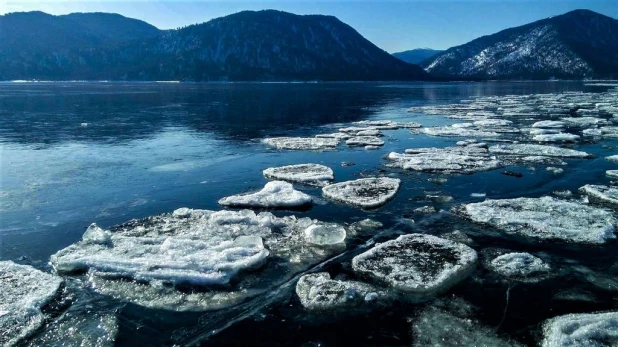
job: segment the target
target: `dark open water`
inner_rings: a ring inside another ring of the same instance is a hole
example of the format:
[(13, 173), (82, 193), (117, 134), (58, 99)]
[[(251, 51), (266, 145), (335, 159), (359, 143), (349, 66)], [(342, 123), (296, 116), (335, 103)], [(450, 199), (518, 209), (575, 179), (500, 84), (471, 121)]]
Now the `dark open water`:
[[(48, 256), (81, 239), (84, 230), (92, 221), (105, 228), (133, 219), (168, 212), (180, 207), (219, 210), (218, 198), (262, 187), (266, 182), (261, 173), (265, 167), (312, 162), (332, 167), (337, 181), (357, 178), (363, 174), (380, 174), (384, 154), (409, 148), (453, 145), (456, 139), (411, 135), (406, 129), (386, 132), (384, 149), (374, 151), (342, 146), (336, 151), (275, 151), (259, 143), (266, 136), (298, 136), (332, 132), (351, 121), (382, 119), (419, 122), (425, 126), (457, 123), (438, 116), (422, 116), (406, 113), (407, 107), (452, 103), (475, 96), (546, 93), (573, 91), (603, 91), (578, 82), (410, 84), (357, 83), (341, 84), (153, 84), (97, 83), (0, 83), (0, 260), (14, 260), (48, 270)], [(307, 314), (290, 291), (283, 290), (281, 298), (261, 309), (249, 310), (249, 317), (202, 341), (209, 331), (242, 315), (242, 311), (223, 317), (211, 314), (158, 312), (91, 294), (94, 310), (113, 310), (121, 323), (117, 345), (188, 343), (198, 341), (212, 345), (409, 345), (413, 341), (409, 320), (419, 307), (401, 304), (385, 312), (337, 317)], [(394, 232), (377, 237), (385, 240), (400, 232), (430, 232), (436, 228), (463, 228), (451, 217), (410, 226), (400, 222), (412, 209), (429, 204), (416, 198), (431, 190), (454, 197), (453, 203), (435, 206), (447, 209), (453, 204), (477, 201), (470, 193), (486, 193), (488, 198), (535, 197), (557, 190), (575, 190), (584, 184), (605, 182), (605, 171), (613, 165), (602, 158), (616, 153), (614, 141), (576, 146), (598, 157), (587, 161), (571, 161), (561, 176), (522, 167), (507, 168), (525, 173), (522, 179), (500, 175), (500, 170), (450, 178), (446, 184), (438, 186), (427, 181), (430, 175), (398, 172), (403, 187), (394, 200), (380, 210), (366, 211), (331, 203), (319, 204), (309, 211), (295, 214), (327, 221), (350, 222), (370, 217), (382, 222)], [(539, 339), (539, 322), (559, 314), (616, 308), (615, 291), (602, 290), (593, 285), (568, 277), (539, 284), (507, 284), (468, 279), (445, 295), (459, 295), (480, 308), (476, 317), (487, 326), (499, 327), (499, 333), (530, 345)], [(615, 259), (615, 254), (561, 250), (555, 251), (592, 266)], [(564, 288), (578, 288), (594, 294), (595, 302), (553, 301), (553, 294)], [(349, 246), (347, 255), (325, 266), (333, 275), (349, 273), (349, 259), (363, 249), (362, 242)], [(474, 238), (477, 250), (490, 246), (516, 250), (522, 246), (490, 238)], [(319, 189), (297, 187), (317, 197)], [(505, 317), (506, 291), (510, 286), (508, 313)], [(342, 161), (355, 162), (355, 166), (341, 167)]]

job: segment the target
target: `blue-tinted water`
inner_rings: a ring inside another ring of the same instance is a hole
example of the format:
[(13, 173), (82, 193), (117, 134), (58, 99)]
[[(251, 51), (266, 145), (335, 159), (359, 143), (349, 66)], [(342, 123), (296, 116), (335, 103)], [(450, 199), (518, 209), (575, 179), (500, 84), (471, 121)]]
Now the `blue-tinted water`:
[[(592, 161), (571, 160), (561, 176), (525, 167), (506, 168), (525, 173), (521, 179), (501, 175), (499, 170), (450, 178), (443, 186), (426, 181), (432, 175), (385, 170), (383, 156), (392, 151), (402, 152), (405, 148), (453, 145), (456, 139), (413, 135), (407, 129), (386, 132), (384, 148), (374, 151), (341, 146), (335, 151), (279, 151), (267, 148), (259, 140), (269, 136), (298, 136), (334, 132), (353, 121), (383, 119), (418, 122), (425, 126), (455, 123), (442, 117), (406, 113), (408, 107), (454, 103), (473, 96), (549, 93), (571, 91), (601, 91), (578, 82), (409, 84), (360, 83), (338, 84), (238, 84), (0, 83), (0, 260), (15, 260), (48, 270), (48, 256), (81, 239), (84, 230), (92, 221), (106, 228), (129, 220), (172, 211), (181, 207), (219, 210), (218, 198), (263, 187), (266, 182), (261, 173), (264, 168), (299, 163), (321, 163), (334, 169), (337, 182), (387, 172), (402, 179), (402, 188), (394, 200), (380, 210), (364, 211), (324, 200), (309, 211), (295, 214), (327, 221), (350, 222), (371, 217), (403, 233), (453, 227), (458, 222), (446, 219), (413, 227), (401, 222), (415, 208), (429, 204), (421, 199), (428, 190), (455, 198), (453, 204), (433, 203), (440, 208), (478, 200), (470, 193), (486, 193), (488, 198), (537, 197), (558, 190), (575, 190), (585, 184), (607, 182), (604, 172), (613, 165), (602, 158), (616, 153), (615, 142), (583, 143), (576, 148), (597, 155)], [(305, 313), (291, 294), (285, 300), (272, 304), (205, 341), (215, 345), (300, 345), (304, 343), (406, 345), (412, 340), (407, 319), (413, 316), (416, 308), (404, 305), (385, 312), (341, 318), (319, 317)], [(500, 327), (502, 332), (527, 344), (536, 340), (539, 321), (556, 314), (614, 308), (618, 305), (610, 292), (596, 291), (597, 304), (552, 305), (551, 294), (561, 287), (582, 286), (567, 279), (557, 283), (516, 287), (511, 291), (510, 314)], [(121, 323), (118, 345), (183, 343), (198, 340), (208, 325), (204, 314), (178, 314), (149, 310), (98, 297), (116, 310)], [(495, 284), (484, 286), (470, 280), (450, 291), (483, 308), (479, 316), (492, 326), (503, 320), (506, 287)], [(349, 259), (362, 248), (349, 248), (350, 254), (327, 266), (332, 273), (349, 273)], [(487, 246), (515, 249), (520, 246), (497, 240), (480, 238), (478, 250)], [(313, 196), (321, 196), (318, 188), (297, 187)], [(585, 255), (591, 264), (606, 255)], [(354, 162), (354, 166), (342, 166), (341, 162)]]

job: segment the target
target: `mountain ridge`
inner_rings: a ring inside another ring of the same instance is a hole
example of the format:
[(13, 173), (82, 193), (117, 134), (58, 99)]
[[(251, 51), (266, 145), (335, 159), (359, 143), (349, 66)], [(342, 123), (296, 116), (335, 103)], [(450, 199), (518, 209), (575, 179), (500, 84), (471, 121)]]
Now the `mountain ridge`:
[(576, 10), (558, 16), (554, 16), (520, 26), (506, 29), (490, 35), (482, 36), (465, 44), (453, 47), (420, 64), (429, 72), (440, 77), (499, 79), (538, 79), (559, 78), (618, 78), (618, 20), (589, 10)]
[(416, 48), (414, 49), (392, 53), (393, 56), (405, 62), (415, 64), (419, 64), (428, 59), (444, 51), (445, 50), (437, 50), (429, 48)]
[[(96, 30), (85, 31), (87, 37), (79, 37), (74, 40), (80, 44), (57, 45), (60, 49), (51, 50), (41, 49), (32, 53), (25, 61), (9, 57), (5, 54), (0, 54), (0, 79), (99, 79), (122, 80), (191, 80), (196, 81), (261, 80), (427, 80), (432, 78), (419, 66), (401, 62), (360, 35), (356, 30), (332, 16), (316, 15), (301, 16), (276, 10), (244, 11), (175, 30), (161, 31), (155, 36), (121, 40), (110, 45), (96, 35)], [(89, 46), (80, 43), (90, 39), (93, 43)]]

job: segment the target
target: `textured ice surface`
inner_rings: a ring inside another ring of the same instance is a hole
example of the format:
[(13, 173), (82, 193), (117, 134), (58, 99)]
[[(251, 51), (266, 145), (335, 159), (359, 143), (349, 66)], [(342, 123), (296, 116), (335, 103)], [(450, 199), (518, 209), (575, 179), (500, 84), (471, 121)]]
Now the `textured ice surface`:
[(292, 165), (265, 169), (263, 172), (264, 176), (270, 179), (282, 180), (317, 186), (324, 186), (334, 179), (334, 174), (332, 169), (326, 166), (318, 164), (300, 164), (296, 165)]
[(366, 145), (375, 146), (380, 146), (384, 145), (384, 141), (377, 137), (373, 136), (356, 136), (346, 140), (346, 144), (350, 146), (368, 146)]
[(292, 184), (282, 181), (273, 181), (267, 183), (263, 189), (255, 193), (236, 195), (231, 196), (220, 199), (218, 203), (225, 206), (240, 207), (273, 208), (295, 208), (312, 205), (312, 197), (293, 188)]
[(536, 122), (531, 126), (534, 128), (562, 128), (566, 126), (565, 122), (560, 121), (556, 121), (547, 120), (543, 121), (540, 121)]
[(432, 346), (435, 347), (466, 347), (470, 346), (487, 347), (517, 347), (521, 344), (503, 338), (497, 335), (494, 328), (483, 325), (474, 319), (472, 314), (473, 308), (466, 302), (460, 299), (454, 298), (451, 303), (444, 303), (444, 300), (439, 300), (421, 311), (419, 315), (411, 319), (414, 339), (413, 346), (418, 347)]
[(428, 172), (459, 173), (468, 174), (483, 171), (493, 170), (502, 166), (500, 162), (495, 157), (489, 156), (486, 149), (482, 148), (466, 146), (467, 147), (427, 148), (412, 149), (406, 150), (406, 154), (400, 154), (392, 151), (387, 158), (393, 162), (389, 165), (409, 170)]
[(604, 125), (608, 124), (608, 121), (604, 119), (600, 118), (592, 117), (566, 117), (560, 119), (571, 126), (584, 127), (590, 126), (593, 125)]
[(341, 226), (337, 224), (313, 224), (305, 229), (304, 234), (306, 241), (311, 244), (321, 246), (328, 246), (333, 245), (340, 244), (344, 242), (346, 237), (346, 230)]
[(317, 137), (313, 138), (291, 137), (279, 137), (277, 138), (268, 138), (263, 140), (265, 144), (274, 147), (278, 149), (301, 150), (315, 150), (326, 149), (336, 147), (339, 143), (339, 139), (335, 138), (319, 138)]
[(93, 222), (87, 229), (85, 233), (83, 234), (82, 239), (86, 242), (97, 244), (108, 244), (111, 240), (111, 236), (110, 232), (99, 227)]
[(22, 339), (30, 335), (44, 323), (45, 316), (40, 309), (47, 304), (56, 296), (63, 281), (59, 277), (42, 272), (30, 266), (19, 265), (9, 261), (0, 261), (0, 345), (15, 345)]
[(92, 347), (110, 347), (115, 346), (115, 341), (117, 337), (119, 328), (117, 319), (112, 313), (95, 313), (89, 310), (85, 312), (65, 314), (59, 319), (49, 324), (43, 333), (28, 341), (27, 346), (69, 346)]
[(339, 133), (320, 134), (319, 134), (314, 137), (319, 138), (331, 138), (339, 140), (345, 140), (351, 137), (351, 135), (345, 133), (337, 132)]
[(477, 253), (471, 248), (463, 244), (451, 241), (434, 236), (421, 234), (409, 234), (377, 245), (373, 248), (353, 258), (352, 265), (354, 271), (359, 275), (389, 286), (396, 290), (406, 293), (406, 298), (412, 301), (422, 301), (447, 290), (451, 287), (467, 277), (474, 269), (477, 259)]
[(296, 286), (296, 292), (303, 306), (310, 310), (331, 310), (370, 307), (390, 301), (390, 297), (383, 291), (369, 284), (356, 281), (347, 281), (333, 280), (327, 272), (318, 273), (305, 275), (300, 278)]
[(534, 141), (543, 142), (575, 142), (579, 140), (580, 136), (578, 135), (566, 133), (559, 133), (555, 134), (544, 134), (532, 136)]
[(371, 137), (376, 136), (380, 136), (381, 134), (380, 130), (374, 129), (370, 129), (368, 130), (358, 131), (360, 132), (356, 133), (356, 136), (369, 136)]
[(543, 332), (544, 338), (542, 342), (542, 347), (567, 347), (618, 346), (618, 312), (604, 312), (606, 313), (586, 314), (571, 314), (560, 316), (547, 320), (543, 326)]
[(593, 156), (585, 152), (564, 148), (554, 146), (533, 144), (500, 144), (489, 147), (489, 152), (497, 154), (519, 155), (524, 156), (543, 156), (567, 158), (590, 158)]
[[(501, 135), (494, 131), (482, 129), (471, 127), (463, 127), (459, 124), (454, 124), (456, 125), (436, 127), (423, 128), (422, 130), (425, 134), (433, 136), (452, 137), (485, 137), (487, 138), (498, 137)], [(472, 123), (463, 123), (467, 124), (474, 125)]]
[(322, 188), (323, 193), (325, 197), (344, 203), (363, 208), (373, 208), (381, 206), (385, 204), (394, 197), (398, 190), (400, 185), (400, 179), (381, 177), (379, 178), (366, 178), (338, 183), (333, 184)]
[(524, 198), (497, 200), (487, 200), (483, 202), (468, 204), (454, 211), (460, 215), (474, 222), (492, 226), (509, 235), (515, 235), (537, 241), (549, 242), (556, 241), (581, 244), (603, 244), (616, 238), (615, 233), (617, 221), (609, 211), (577, 203), (559, 200), (551, 197), (544, 197), (540, 198)]
[[(194, 210), (183, 208), (172, 214), (154, 216), (141, 220), (134, 220), (111, 229), (111, 243), (106, 245), (81, 241), (62, 250), (51, 257), (51, 263), (60, 273), (71, 274), (88, 271), (89, 276), (82, 278), (85, 284), (100, 293), (148, 307), (180, 311), (210, 310), (225, 308), (257, 295), (290, 278), (294, 274), (343, 250), (346, 246), (323, 248), (314, 246), (306, 241), (305, 232), (311, 225), (323, 223), (307, 218), (296, 219), (293, 215), (279, 218), (268, 212), (256, 213), (250, 210), (234, 211), (220, 211)], [(178, 289), (189, 287), (194, 289), (189, 292)]]
[(506, 277), (527, 277), (535, 274), (548, 272), (551, 268), (539, 258), (528, 253), (520, 252), (515, 252), (513, 253), (509, 253), (498, 256), (489, 263), (490, 269)]
[(599, 201), (605, 203), (614, 205), (618, 205), (618, 188), (605, 186), (601, 185), (585, 185), (579, 189), (580, 192), (589, 196), (593, 200)]

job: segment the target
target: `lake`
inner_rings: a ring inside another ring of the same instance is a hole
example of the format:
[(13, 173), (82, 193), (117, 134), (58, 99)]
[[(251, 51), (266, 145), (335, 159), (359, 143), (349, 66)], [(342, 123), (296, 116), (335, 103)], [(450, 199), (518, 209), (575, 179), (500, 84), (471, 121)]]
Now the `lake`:
[[(506, 339), (532, 345), (540, 339), (542, 321), (560, 314), (616, 309), (617, 248), (612, 244), (603, 248), (571, 249), (484, 236), (448, 212), (453, 206), (482, 201), (481, 195), (491, 199), (545, 196), (557, 191), (574, 191), (586, 184), (608, 184), (605, 171), (617, 166), (604, 158), (617, 153), (615, 139), (585, 140), (568, 147), (595, 155), (590, 160), (569, 160), (559, 176), (545, 170), (546, 165), (510, 165), (504, 168), (467, 175), (435, 175), (385, 167), (385, 155), (411, 148), (452, 146), (464, 138), (431, 136), (402, 129), (384, 132), (384, 146), (377, 151), (339, 145), (335, 151), (295, 151), (271, 149), (262, 142), (264, 138), (284, 136), (310, 136), (337, 131), (361, 120), (387, 120), (420, 123), (424, 128), (465, 122), (438, 115), (407, 111), (410, 107), (442, 106), (481, 97), (579, 92), (604, 93), (612, 86), (588, 85), (580, 82), (392, 83), (224, 83), (217, 84), (43, 82), (39, 83), (0, 83), (0, 260), (11, 260), (50, 272), (49, 256), (79, 241), (92, 222), (104, 228), (182, 208), (220, 210), (217, 200), (235, 194), (259, 190), (268, 182), (261, 173), (267, 167), (317, 162), (333, 169), (336, 183), (363, 177), (387, 175), (401, 179), (401, 189), (392, 201), (378, 209), (364, 210), (325, 199), (318, 188), (295, 185), (297, 189), (315, 197), (317, 203), (307, 211), (272, 211), (277, 216), (293, 215), (344, 224), (370, 218), (383, 223), (385, 232), (354, 238), (339, 257), (320, 265), (320, 269), (340, 278), (351, 277), (350, 259), (374, 244), (411, 232), (433, 234), (461, 229), (473, 239), (475, 251), (496, 248), (534, 252), (561, 259), (555, 263), (578, 264), (580, 272), (533, 283), (488, 280), (487, 271), (479, 263), (477, 272), (442, 296), (442, 300), (456, 296), (475, 306), (473, 319)], [(305, 311), (295, 295), (293, 282), (278, 288), (271, 301), (266, 293), (232, 308), (215, 312), (176, 313), (137, 305), (81, 287), (77, 278), (75, 285), (67, 286), (67, 301), (87, 318), (91, 312), (112, 312), (118, 322), (116, 345), (201, 343), (215, 345), (410, 345), (414, 342), (413, 323), (425, 304), (396, 303), (388, 309), (352, 314), (317, 314)], [(428, 205), (444, 211), (439, 217), (418, 217), (410, 211)], [(574, 289), (569, 300), (555, 295), (566, 289)], [(521, 178), (500, 174), (506, 170), (524, 174)], [(433, 176), (449, 178), (445, 181), (427, 181)], [(427, 195), (453, 198), (428, 200)], [(60, 318), (65, 307), (51, 315)], [(46, 328), (36, 334), (45, 335)]]

